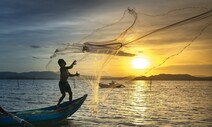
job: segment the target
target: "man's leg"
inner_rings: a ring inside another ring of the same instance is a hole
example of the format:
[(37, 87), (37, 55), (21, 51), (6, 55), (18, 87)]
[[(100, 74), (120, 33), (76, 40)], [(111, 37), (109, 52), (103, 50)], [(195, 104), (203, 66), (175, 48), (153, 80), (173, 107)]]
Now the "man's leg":
[(67, 92), (69, 93), (69, 101), (72, 102), (72, 91)]
[(64, 99), (66, 95), (67, 94), (63, 93), (58, 102), (57, 106), (59, 106), (63, 99)]

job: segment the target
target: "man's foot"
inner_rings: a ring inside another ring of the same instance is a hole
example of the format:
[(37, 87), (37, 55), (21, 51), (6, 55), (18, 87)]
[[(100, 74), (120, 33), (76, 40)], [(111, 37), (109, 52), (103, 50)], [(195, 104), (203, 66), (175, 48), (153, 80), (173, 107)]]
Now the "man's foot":
[(69, 103), (74, 106), (78, 104), (77, 103), (72, 101), (72, 102)]
[(69, 98), (69, 102), (72, 102), (72, 98)]
[(60, 110), (62, 108), (58, 105), (56, 105), (56, 110)]

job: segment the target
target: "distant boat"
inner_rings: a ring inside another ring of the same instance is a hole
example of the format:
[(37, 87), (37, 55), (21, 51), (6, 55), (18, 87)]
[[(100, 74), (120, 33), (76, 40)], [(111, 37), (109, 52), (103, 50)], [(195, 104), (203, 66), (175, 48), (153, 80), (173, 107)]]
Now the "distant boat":
[[(58, 111), (56, 107), (57, 106), (52, 106), (44, 108), (37, 109), (31, 110), (22, 111), (14, 112), (10, 112), (20, 118), (25, 120), (29, 122), (30, 123), (37, 125), (37, 124), (54, 123), (56, 122), (57, 123), (61, 121), (67, 119), (65, 118), (69, 117), (77, 111), (81, 106), (85, 100), (87, 96), (87, 94), (85, 94), (85, 95), (77, 99), (72, 101), (71, 103), (69, 102), (65, 102), (60, 105), (60, 109)], [(19, 126), (20, 124), (11, 117), (7, 115), (3, 114), (0, 113), (0, 127), (5, 126)]]
[(112, 83), (107, 84), (103, 83), (99, 83), (99, 86), (102, 88), (119, 88), (126, 87), (122, 84), (117, 83), (114, 81), (110, 82)]

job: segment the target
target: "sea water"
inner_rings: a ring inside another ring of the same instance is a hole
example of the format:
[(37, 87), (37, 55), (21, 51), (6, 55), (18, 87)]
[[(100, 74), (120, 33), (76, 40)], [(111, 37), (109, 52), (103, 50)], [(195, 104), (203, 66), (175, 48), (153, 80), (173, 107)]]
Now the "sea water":
[[(68, 118), (67, 122), (56, 125), (58, 127), (70, 127), (68, 126), (77, 127), (95, 127), (137, 126), (152, 127), (156, 126), (167, 127), (173, 127), (177, 126), (185, 127), (189, 126), (193, 127), (212, 126), (212, 81), (152, 81), (152, 84), (148, 81), (135, 81), (127, 82), (126, 87), (122, 88), (106, 89), (108, 88), (99, 88), (99, 98), (103, 98), (107, 93), (107, 98), (101, 101), (101, 99), (98, 107), (98, 112), (92, 112), (91, 108), (93, 103), (91, 102), (92, 98), (92, 89), (82, 81), (78, 80), (76, 82), (76, 87), (73, 86), (73, 81), (69, 80), (73, 93), (73, 100), (87, 93), (88, 97), (80, 109), (74, 114)], [(25, 110), (30, 109), (40, 108), (48, 106), (56, 105), (60, 96), (61, 96), (57, 80), (0, 80), (0, 106), (9, 111)], [(68, 95), (67, 95), (64, 101), (68, 101)]]

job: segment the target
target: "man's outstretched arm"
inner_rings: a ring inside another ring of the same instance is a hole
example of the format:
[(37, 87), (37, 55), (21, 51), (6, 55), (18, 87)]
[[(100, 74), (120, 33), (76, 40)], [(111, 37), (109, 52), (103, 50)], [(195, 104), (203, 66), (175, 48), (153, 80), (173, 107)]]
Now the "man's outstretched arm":
[(71, 65), (66, 67), (68, 69), (69, 69), (73, 68), (74, 64), (75, 66), (77, 62), (75, 59)]
[(77, 71), (76, 74), (71, 74), (69, 73), (70, 78), (71, 77), (78, 76), (80, 75)]

